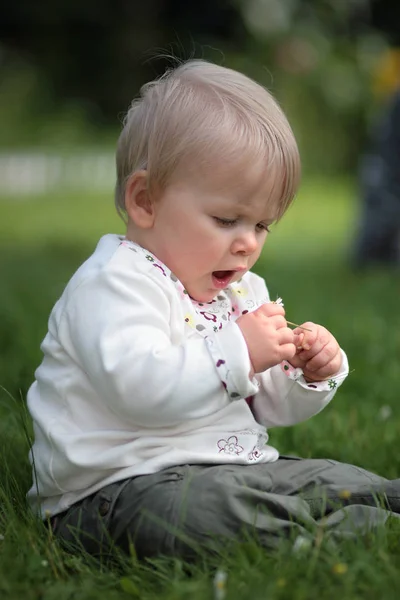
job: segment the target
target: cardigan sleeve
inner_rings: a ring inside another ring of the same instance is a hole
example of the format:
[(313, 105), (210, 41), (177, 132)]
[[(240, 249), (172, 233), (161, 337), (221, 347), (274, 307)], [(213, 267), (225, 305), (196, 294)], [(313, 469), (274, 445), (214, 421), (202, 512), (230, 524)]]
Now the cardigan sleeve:
[(322, 411), (333, 398), (338, 388), (347, 376), (349, 368), (346, 354), (341, 349), (342, 357), (341, 368), (335, 376), (326, 381), (307, 383), (300, 369), (294, 369), (288, 374), (285, 368), (288, 364), (286, 361), (256, 376), (260, 386), (259, 392), (255, 395), (253, 403), (253, 412), (257, 421), (267, 427), (278, 426), (289, 426), (306, 420)]
[[(288, 426), (308, 419), (321, 411), (333, 398), (338, 388), (347, 376), (349, 371), (348, 361), (345, 352), (341, 349), (342, 361), (339, 372), (326, 381), (307, 383), (303, 375), (302, 369), (292, 367), (287, 360), (255, 376), (259, 384), (259, 391), (254, 396), (252, 404), (252, 410), (257, 421), (267, 427), (276, 426)], [(259, 306), (268, 300), (269, 296), (264, 280), (257, 275), (251, 274), (252, 289)]]

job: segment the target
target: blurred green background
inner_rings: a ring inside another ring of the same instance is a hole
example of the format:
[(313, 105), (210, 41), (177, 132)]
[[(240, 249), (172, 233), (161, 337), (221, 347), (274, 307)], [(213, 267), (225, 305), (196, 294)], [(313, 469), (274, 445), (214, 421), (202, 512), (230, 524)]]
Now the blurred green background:
[(112, 154), (122, 115), (143, 83), (162, 73), (171, 62), (167, 56), (172, 54), (180, 58), (203, 57), (244, 71), (266, 85), (278, 98), (287, 112), (298, 139), (306, 171), (333, 174), (343, 171), (353, 171), (364, 144), (369, 121), (379, 103), (399, 81), (397, 58), (388, 52), (395, 41), (390, 33), (400, 16), (397, 0), (207, 0), (188, 2), (184, 0), (41, 0), (31, 3), (27, 0), (14, 0), (3, 13), (0, 22), (0, 144), (3, 153), (32, 150), (60, 155), (97, 151)]

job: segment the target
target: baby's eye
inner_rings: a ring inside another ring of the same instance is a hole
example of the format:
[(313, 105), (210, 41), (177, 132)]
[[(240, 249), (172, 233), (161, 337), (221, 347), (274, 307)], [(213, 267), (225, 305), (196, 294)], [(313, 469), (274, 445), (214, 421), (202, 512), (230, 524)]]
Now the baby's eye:
[(215, 221), (220, 225), (223, 227), (229, 227), (234, 225), (237, 223), (237, 219), (228, 219), (216, 217), (214, 217)]
[(257, 230), (261, 231), (265, 231), (269, 233), (271, 230), (270, 231), (270, 226), (268, 224), (264, 223), (261, 222), (256, 225)]

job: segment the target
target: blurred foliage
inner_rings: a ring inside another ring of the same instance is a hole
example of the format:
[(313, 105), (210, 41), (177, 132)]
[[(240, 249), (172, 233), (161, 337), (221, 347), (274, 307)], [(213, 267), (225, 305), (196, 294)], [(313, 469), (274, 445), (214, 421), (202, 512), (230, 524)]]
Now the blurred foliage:
[(143, 83), (162, 73), (171, 62), (171, 54), (178, 58), (201, 57), (242, 70), (265, 85), (277, 96), (287, 113), (297, 136), (306, 170), (332, 173), (353, 170), (364, 145), (370, 119), (378, 97), (372, 90), (388, 92), (397, 81), (397, 60), (382, 62), (392, 42), (396, 43), (398, 4), (393, 0), (278, 0), (207, 0), (188, 2), (184, 0), (84, 0), (38, 0), (34, 3), (24, 0), (14, 0), (4, 12), (0, 24), (0, 101), (1, 147), (13, 148), (30, 146), (71, 147), (88, 143), (114, 144), (123, 114)]

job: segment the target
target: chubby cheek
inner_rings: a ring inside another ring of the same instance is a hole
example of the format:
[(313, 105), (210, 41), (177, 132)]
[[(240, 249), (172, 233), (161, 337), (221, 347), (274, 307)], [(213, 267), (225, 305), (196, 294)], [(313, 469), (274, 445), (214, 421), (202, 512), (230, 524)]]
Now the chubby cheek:
[(248, 264), (249, 270), (251, 269), (258, 260), (261, 254), (263, 247), (264, 246), (261, 246), (252, 254)]
[(171, 240), (175, 248), (178, 246), (181, 252), (187, 252), (192, 255), (200, 254), (206, 248), (210, 247), (215, 241), (208, 231), (199, 224), (187, 223), (184, 222), (179, 224), (179, 227), (172, 231)]
[(202, 245), (190, 244), (189, 243), (183, 246), (175, 241), (175, 243), (171, 243), (168, 248), (165, 248), (164, 256), (166, 260), (164, 260), (165, 264), (169, 267), (176, 277), (187, 287), (191, 281), (196, 280), (199, 275), (203, 275), (208, 269), (212, 258), (209, 253), (202, 252)]

